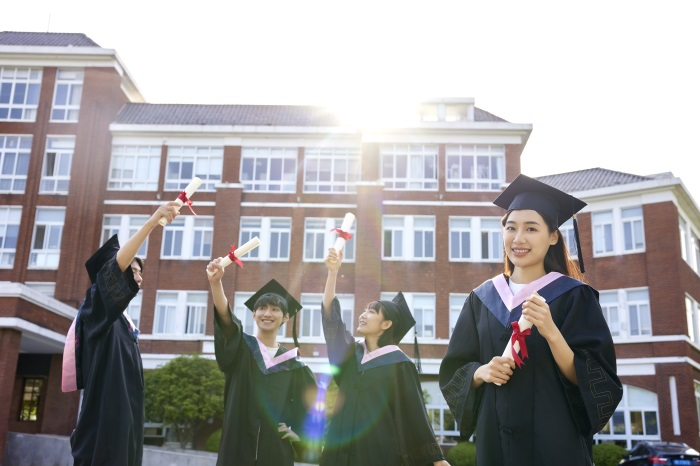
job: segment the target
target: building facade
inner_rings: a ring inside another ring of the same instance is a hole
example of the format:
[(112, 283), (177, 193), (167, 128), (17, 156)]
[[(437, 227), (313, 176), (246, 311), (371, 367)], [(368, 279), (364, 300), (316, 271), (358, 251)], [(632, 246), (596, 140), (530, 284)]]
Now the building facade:
[[(154, 368), (185, 352), (213, 357), (213, 317), (205, 268), (208, 261), (257, 236), (262, 244), (242, 258), (245, 267), (229, 266), (224, 277), (226, 291), (247, 331), (255, 331), (243, 302), (272, 277), (284, 284), (304, 305), (297, 326), (302, 356), (323, 382), (329, 373), (320, 322), (320, 305), (326, 274), (323, 257), (347, 211), (356, 215), (337, 289), (348, 327), (353, 328), (365, 303), (403, 291), (414, 314), (422, 362), (422, 381), (436, 433), (447, 444), (459, 435), (436, 382), (439, 365), (465, 297), (473, 288), (502, 270), (501, 211), (491, 203), (505, 185), (520, 173), (520, 158), (533, 126), (508, 122), (477, 107), (473, 98), (435, 98), (417, 106), (410, 122), (364, 127), (347, 123), (339, 113), (322, 107), (269, 105), (148, 105), (115, 51), (102, 48), (83, 35), (4, 32), (0, 34), (0, 228), (0, 368), (0, 458), (7, 431), (69, 435), (77, 417), (79, 394), (60, 392), (60, 372), (65, 335), (89, 284), (83, 262), (114, 232), (124, 241), (166, 200), (175, 199), (195, 175), (204, 181), (192, 198), (195, 215), (185, 207), (176, 222), (152, 233), (140, 253), (145, 259), (143, 288), (128, 311), (140, 329), (140, 345), (145, 369)], [(587, 280), (601, 292), (601, 301), (617, 345), (619, 373), (626, 386), (625, 398), (600, 441), (615, 441), (628, 447), (638, 439), (682, 440), (698, 447), (700, 260), (698, 207), (678, 178), (669, 175), (646, 177), (593, 169), (541, 178), (589, 203), (579, 217)], [(279, 331), (282, 342), (291, 343), (291, 321)], [(412, 357), (411, 334), (402, 348)], [(562, 232), (572, 239), (569, 225)]]

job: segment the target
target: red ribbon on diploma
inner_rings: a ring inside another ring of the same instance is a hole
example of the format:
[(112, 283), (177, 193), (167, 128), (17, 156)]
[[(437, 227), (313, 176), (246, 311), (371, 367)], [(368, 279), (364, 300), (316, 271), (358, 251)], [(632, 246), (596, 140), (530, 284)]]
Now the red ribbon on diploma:
[(242, 268), (243, 264), (241, 260), (237, 257), (236, 257), (234, 253), (236, 248), (235, 245), (231, 245), (231, 249), (229, 253), (228, 254), (229, 259), (240, 267)]
[(335, 228), (330, 230), (332, 233), (332, 231), (336, 231), (338, 234), (338, 236), (346, 240), (346, 241), (352, 238), (352, 234), (344, 231), (339, 228)]
[[(517, 321), (512, 323), (513, 332), (511, 338), (511, 348), (512, 356), (519, 369), (524, 363), (523, 359), (528, 358), (528, 353), (525, 341), (526, 337), (531, 334), (531, 329), (527, 329), (521, 332)], [(517, 341), (519, 343), (520, 351), (522, 355), (522, 360), (515, 350), (515, 344)]]
[(185, 191), (183, 191), (178, 195), (178, 199), (188, 206), (192, 213), (196, 216), (197, 214), (193, 211), (192, 206), (192, 200), (188, 199)]

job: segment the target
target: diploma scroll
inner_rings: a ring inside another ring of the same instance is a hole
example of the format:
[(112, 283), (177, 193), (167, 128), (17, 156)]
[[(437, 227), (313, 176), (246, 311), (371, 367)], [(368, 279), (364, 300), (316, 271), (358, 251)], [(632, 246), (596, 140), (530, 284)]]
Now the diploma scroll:
[[(192, 181), (188, 184), (184, 191), (180, 193), (180, 194), (175, 200), (179, 205), (180, 207), (186, 203), (191, 206), (191, 197), (194, 193), (200, 186), (202, 184), (202, 180), (198, 177), (194, 177)], [(161, 218), (158, 223), (162, 226), (166, 226), (167, 222), (165, 218)]]
[[(241, 262), (236, 260), (246, 254), (252, 250), (260, 245), (260, 241), (257, 236), (252, 238), (247, 242), (238, 248), (228, 253), (227, 255), (220, 258), (221, 260), (219, 263), (223, 269), (235, 261), (239, 263)], [(207, 273), (211, 276), (215, 273), (207, 269)]]
[(348, 212), (345, 216), (342, 223), (340, 229), (337, 228), (333, 230), (338, 232), (338, 236), (334, 245), (334, 249), (338, 252), (343, 248), (346, 241), (352, 237), (350, 233), (353, 224), (355, 219), (355, 215)]
[[(522, 360), (518, 355), (520, 352), (520, 339), (524, 342), (524, 338), (530, 334), (530, 330), (533, 324), (522, 316), (521, 316), (517, 323), (513, 324), (514, 333), (509, 340), (507, 345), (501, 357), (506, 357), (514, 360), (519, 367), (524, 364)], [(531, 296), (539, 299), (543, 302), (546, 302), (545, 298), (539, 295), (533, 294)], [(527, 357), (527, 351), (525, 347), (522, 356), (523, 359)], [(502, 384), (494, 382), (494, 384), (499, 386)], [(509, 367), (505, 363), (504, 366)]]

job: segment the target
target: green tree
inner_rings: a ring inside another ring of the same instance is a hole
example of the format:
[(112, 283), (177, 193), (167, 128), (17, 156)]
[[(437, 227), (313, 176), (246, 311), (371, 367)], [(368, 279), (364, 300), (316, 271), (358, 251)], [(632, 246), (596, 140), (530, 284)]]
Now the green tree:
[(593, 444), (593, 458), (595, 466), (614, 466), (618, 464), (627, 450), (624, 448), (615, 444), (609, 443)]
[(186, 448), (188, 442), (196, 443), (196, 434), (204, 424), (215, 418), (219, 418), (223, 415), (224, 375), (213, 360), (203, 358), (197, 355), (186, 355), (175, 358), (160, 368), (145, 372), (145, 404), (146, 418), (154, 422), (162, 422), (174, 429), (176, 437), (182, 448)]

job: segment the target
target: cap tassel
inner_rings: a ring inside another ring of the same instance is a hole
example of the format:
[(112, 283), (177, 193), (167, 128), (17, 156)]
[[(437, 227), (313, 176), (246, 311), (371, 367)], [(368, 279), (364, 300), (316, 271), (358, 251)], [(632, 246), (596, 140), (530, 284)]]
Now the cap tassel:
[(297, 313), (294, 314), (293, 322), (292, 327), (293, 325), (293, 339), (295, 346), (295, 347), (299, 347), (297, 335)]
[(576, 245), (580, 271), (583, 273), (585, 272), (584, 262), (583, 259), (583, 255), (580, 244), (578, 225), (577, 219), (575, 213), (573, 216), (573, 223), (574, 233)]
[(421, 361), (420, 356), (420, 352), (417, 337), (417, 332), (414, 328), (414, 361), (417, 368), (418, 373), (422, 373)]

